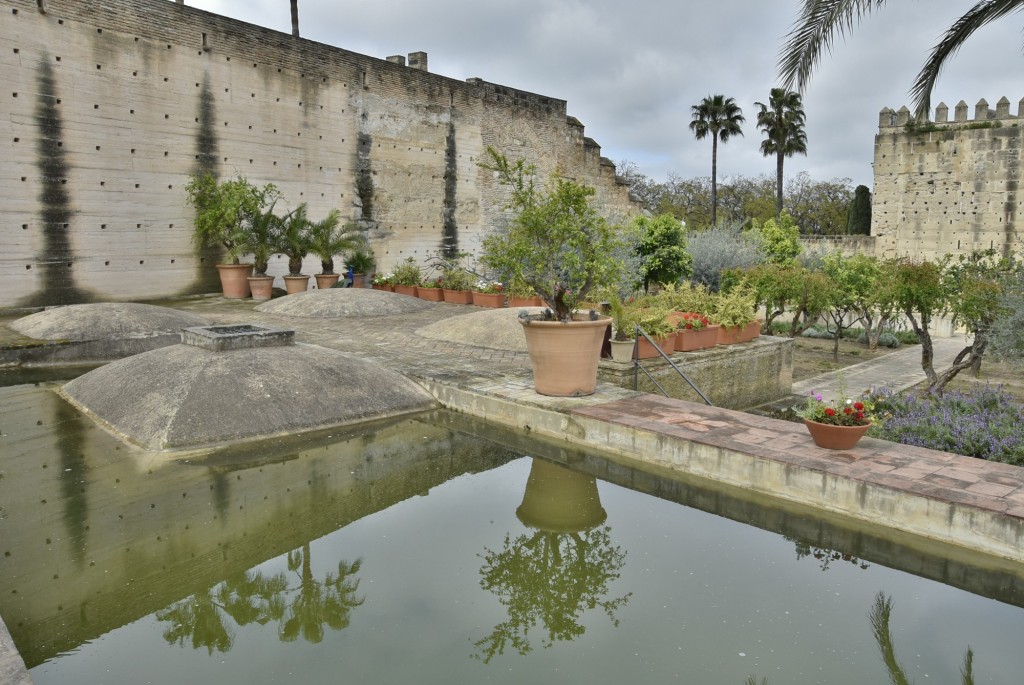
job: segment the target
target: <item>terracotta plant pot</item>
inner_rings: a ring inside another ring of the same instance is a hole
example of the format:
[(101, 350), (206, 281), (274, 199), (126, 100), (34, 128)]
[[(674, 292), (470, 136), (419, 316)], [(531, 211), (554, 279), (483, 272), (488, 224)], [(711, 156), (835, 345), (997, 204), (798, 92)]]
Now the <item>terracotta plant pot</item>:
[(867, 432), (871, 428), (870, 424), (862, 426), (844, 426), (825, 424), (803, 419), (804, 423), (816, 445), (825, 449), (840, 450), (852, 449)]
[(249, 298), (251, 291), (247, 278), (253, 274), (253, 264), (216, 264), (220, 277), (223, 297), (231, 299), (240, 299)]
[[(641, 336), (638, 342), (638, 359), (645, 359), (654, 358), (660, 356), (656, 348), (645, 338)], [(658, 348), (667, 355), (673, 354), (675, 347), (675, 334), (659, 338), (653, 338)]]
[(736, 326), (726, 326), (720, 325), (718, 329), (717, 344), (726, 345), (736, 344), (741, 342), (740, 337), (744, 327)]
[(605, 522), (607, 515), (601, 504), (595, 476), (574, 471), (560, 465), (534, 458), (521, 505), (516, 510), (517, 519), (532, 528), (558, 533), (577, 532), (589, 530)]
[(754, 321), (741, 328), (739, 335), (739, 342), (749, 342), (760, 336), (761, 321)]
[(366, 273), (353, 273), (353, 277), (352, 288), (366, 288)]
[(717, 345), (719, 325), (712, 324), (697, 332), (697, 337), (701, 345), (700, 349), (709, 349), (714, 347)]
[(620, 363), (628, 363), (632, 361), (635, 344), (633, 340), (624, 341), (610, 340), (612, 361)]
[(315, 278), (317, 286), (317, 289), (328, 289), (334, 286), (340, 279), (340, 274), (315, 274)]
[(519, 320), (523, 328), (534, 373), (534, 388), (538, 394), (563, 397), (578, 397), (592, 394), (596, 391), (598, 363), (605, 333), (611, 321), (609, 317), (602, 317), (595, 321), (585, 320), (568, 322)]
[(472, 304), (476, 306), (495, 308), (504, 308), (506, 300), (506, 293), (483, 293), (472, 291)]
[(396, 284), (394, 287), (394, 292), (398, 294), (410, 296), (415, 297), (417, 290), (417, 286), (401, 285)]
[(455, 304), (472, 304), (472, 291), (466, 290), (455, 290), (443, 289), (443, 302)]
[(373, 284), (371, 289), (379, 290), (387, 292), (394, 292), (394, 286), (387, 284)]
[(292, 276), (288, 275), (283, 277), (285, 284), (285, 288), (288, 295), (304, 292), (308, 289), (309, 280), (310, 276), (304, 275)]
[(417, 297), (420, 299), (433, 302), (439, 302), (443, 301), (443, 290), (439, 288), (435, 288), (417, 287)]
[(702, 344), (701, 334), (705, 329), (696, 330), (686, 329), (679, 329), (676, 333), (674, 350), (678, 352), (687, 352), (696, 351), (702, 349)]
[(274, 277), (268, 276), (250, 276), (248, 279), (253, 300), (258, 301), (266, 301), (271, 299)]

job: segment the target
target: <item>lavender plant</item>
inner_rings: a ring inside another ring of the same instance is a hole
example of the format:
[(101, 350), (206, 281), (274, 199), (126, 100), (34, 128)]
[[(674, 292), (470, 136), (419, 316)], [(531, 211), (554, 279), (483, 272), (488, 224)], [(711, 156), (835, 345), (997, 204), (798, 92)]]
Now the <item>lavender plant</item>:
[(875, 411), (880, 420), (872, 428), (869, 435), (891, 441), (1017, 465), (1024, 465), (1024, 424), (1020, 421), (1021, 406), (999, 388), (987, 387), (972, 392), (950, 391), (942, 395), (930, 394), (922, 397), (915, 394), (880, 391), (874, 395)]

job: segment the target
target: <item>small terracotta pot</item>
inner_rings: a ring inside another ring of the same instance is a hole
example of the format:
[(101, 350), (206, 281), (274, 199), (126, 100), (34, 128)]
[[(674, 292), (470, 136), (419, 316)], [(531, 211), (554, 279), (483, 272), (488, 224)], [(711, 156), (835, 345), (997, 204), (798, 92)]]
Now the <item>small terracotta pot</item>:
[(387, 284), (372, 284), (372, 289), (379, 290), (387, 292), (394, 292), (394, 286)]
[(530, 297), (523, 297), (509, 296), (509, 307), (535, 307), (544, 306), (543, 300), (539, 296), (535, 295)]
[(720, 325), (718, 329), (717, 344), (724, 345), (729, 345), (741, 342), (740, 337), (744, 327), (736, 326), (728, 326)]
[(318, 289), (328, 289), (335, 285), (340, 279), (340, 274), (314, 274)]
[[(638, 358), (643, 359), (654, 358), (660, 356), (658, 352), (652, 344), (645, 338), (642, 335), (639, 339), (638, 350)], [(675, 334), (659, 338), (653, 338), (658, 348), (667, 355), (672, 354), (675, 350)]]
[(506, 293), (482, 293), (473, 291), (472, 294), (473, 301), (471, 302), (476, 306), (495, 308), (501, 308), (505, 307), (506, 297)]
[(443, 289), (443, 296), (444, 302), (455, 304), (473, 304), (472, 291), (466, 290), (455, 290)]
[(353, 277), (352, 288), (366, 288), (366, 273), (353, 273)]
[(825, 449), (840, 450), (852, 449), (867, 432), (872, 424), (861, 426), (844, 426), (825, 424), (803, 419), (804, 423), (816, 445)]
[(394, 292), (398, 294), (410, 296), (415, 297), (417, 290), (417, 286), (402, 285), (396, 284), (394, 287)]
[(288, 295), (304, 292), (308, 289), (309, 280), (310, 276), (304, 275), (292, 276), (288, 275), (283, 277), (285, 284), (285, 288)]
[(701, 334), (704, 329), (697, 330), (685, 329), (678, 329), (676, 333), (674, 350), (678, 352), (687, 352), (696, 351), (702, 348)]
[(443, 301), (443, 290), (439, 288), (435, 288), (417, 287), (417, 297), (422, 300), (434, 302), (439, 302)]
[(274, 277), (268, 276), (250, 276), (248, 279), (253, 300), (258, 301), (266, 301), (271, 299)]

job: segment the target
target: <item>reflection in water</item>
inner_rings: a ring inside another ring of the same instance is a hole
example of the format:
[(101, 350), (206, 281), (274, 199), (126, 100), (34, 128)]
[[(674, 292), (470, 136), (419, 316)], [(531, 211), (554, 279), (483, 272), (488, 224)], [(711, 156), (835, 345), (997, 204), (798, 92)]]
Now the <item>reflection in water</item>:
[(63, 508), (63, 518), (71, 543), (72, 557), (77, 567), (81, 570), (85, 563), (87, 543), (87, 514), (85, 440), (81, 415), (69, 404), (54, 393), (50, 398), (51, 402), (55, 403), (54, 420), (60, 426), (57, 443), (60, 460), (60, 480)]
[(338, 574), (328, 573), (322, 582), (312, 575), (309, 543), (287, 554), (288, 569), (298, 577), (298, 585), (290, 586), (285, 572), (268, 577), (252, 570), (233, 576), (204, 592), (195, 594), (156, 613), (156, 620), (172, 624), (162, 634), (167, 643), (184, 646), (187, 640), (195, 650), (205, 646), (208, 653), (229, 651), (234, 644), (234, 633), (228, 623), (229, 619), (240, 627), (255, 623), (262, 625), (277, 620), (279, 638), (285, 642), (295, 641), (300, 634), (307, 642), (318, 643), (323, 639), (323, 624), (337, 631), (349, 626), (351, 610), (365, 601), (355, 596), (360, 581), (355, 576), (361, 566), (361, 558), (350, 564), (343, 560), (338, 563)]
[(870, 568), (869, 564), (854, 556), (831, 548), (819, 546), (808, 540), (789, 536), (784, 537), (795, 544), (796, 556), (798, 560), (808, 557), (812, 557), (820, 562), (821, 571), (828, 571), (832, 562), (847, 561), (863, 570)]
[(490, 634), (474, 642), (477, 652), (472, 656), (487, 663), (509, 645), (522, 655), (533, 651), (527, 633), (540, 622), (547, 634), (541, 639), (546, 649), (558, 641), (570, 641), (584, 634), (586, 628), (580, 624), (581, 614), (587, 609), (602, 608), (615, 627), (619, 624), (614, 612), (627, 602), (632, 593), (613, 599), (606, 599), (609, 583), (619, 578), (627, 554), (611, 543), (609, 526), (596, 527), (607, 517), (599, 502), (595, 478), (538, 459), (534, 459), (523, 502), (517, 511), (520, 520), (537, 530), (529, 535), (505, 536), (502, 551), (485, 550), (480, 586), (496, 595), (508, 613), (508, 619), (496, 626)]
[[(876, 596), (873, 607), (869, 613), (869, 617), (875, 639), (878, 645), (892, 685), (910, 685), (911, 682), (902, 666), (898, 663), (890, 629), (890, 621), (892, 609), (892, 599), (880, 591)], [(973, 668), (973, 651), (968, 645), (960, 671), (962, 685), (974, 685)]]

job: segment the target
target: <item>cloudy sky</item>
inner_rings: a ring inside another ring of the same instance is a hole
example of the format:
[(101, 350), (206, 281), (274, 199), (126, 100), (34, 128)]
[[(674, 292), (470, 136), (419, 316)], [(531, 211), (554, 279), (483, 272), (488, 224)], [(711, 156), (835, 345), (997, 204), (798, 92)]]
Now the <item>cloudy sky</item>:
[[(685, 177), (710, 175), (711, 142), (695, 140), (688, 128), (691, 107), (707, 95), (720, 93), (735, 99), (748, 119), (743, 134), (719, 149), (719, 176), (774, 174), (774, 161), (760, 156), (755, 101), (767, 102), (769, 91), (777, 82), (776, 57), (798, 12), (798, 0), (719, 0), (707, 3), (672, 0), (432, 0), (299, 0), (301, 36), (378, 58), (422, 50), (429, 53), (429, 71), (460, 80), (473, 77), (568, 101), (568, 112), (584, 123), (587, 135), (602, 145), (602, 154), (616, 162), (633, 161), (645, 174), (662, 181), (670, 172)], [(825, 56), (804, 96), (809, 153), (787, 161), (787, 174), (806, 170), (816, 179), (848, 178), (870, 186), (873, 141), (881, 108), (909, 105), (909, 88), (935, 40), (976, 0), (892, 0)], [(951, 106), (964, 99), (971, 107), (983, 97), (993, 106), (1005, 94), (1014, 114), (1024, 93), (1021, 46), (1024, 14), (1017, 14), (978, 31), (944, 71), (932, 100)], [(290, 33), (289, 0), (185, 0), (187, 5)]]

